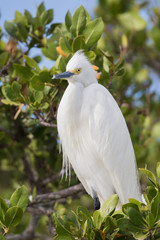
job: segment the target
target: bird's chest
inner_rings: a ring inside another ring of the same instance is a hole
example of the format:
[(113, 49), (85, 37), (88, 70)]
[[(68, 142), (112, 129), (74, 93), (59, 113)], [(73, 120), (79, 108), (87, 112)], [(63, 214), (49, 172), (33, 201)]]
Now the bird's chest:
[(58, 131), (62, 145), (66, 143), (64, 142), (70, 141), (77, 136), (81, 126), (81, 113), (83, 102), (83, 90), (81, 86), (68, 86), (63, 96), (58, 109), (57, 120)]

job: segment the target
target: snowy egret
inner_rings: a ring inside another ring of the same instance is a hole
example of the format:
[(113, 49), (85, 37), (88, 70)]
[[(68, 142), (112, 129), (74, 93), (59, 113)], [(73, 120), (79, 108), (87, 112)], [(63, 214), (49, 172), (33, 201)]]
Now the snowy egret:
[(52, 79), (57, 79), (62, 78), (67, 79), (69, 84), (62, 98), (58, 109), (57, 122), (58, 131), (63, 152), (63, 168), (67, 173), (70, 172), (70, 165), (72, 166), (78, 178), (86, 190), (94, 199), (94, 208), (98, 209), (110, 195), (117, 193), (119, 197), (119, 207), (123, 204), (127, 202), (129, 198), (134, 198), (141, 201), (141, 197), (137, 175), (137, 170), (134, 152), (128, 129), (126, 123), (118, 105), (108, 90), (97, 82), (96, 73), (88, 59), (84, 54), (82, 50), (78, 50), (69, 61), (66, 68), (66, 72), (55, 75)]

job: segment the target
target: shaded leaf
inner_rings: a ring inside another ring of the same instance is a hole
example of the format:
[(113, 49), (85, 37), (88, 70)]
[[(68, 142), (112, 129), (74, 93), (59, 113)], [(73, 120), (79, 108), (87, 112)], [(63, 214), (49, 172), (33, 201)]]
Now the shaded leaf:
[(156, 171), (157, 175), (160, 181), (160, 162), (157, 163)]
[(48, 58), (52, 60), (56, 60), (58, 56), (56, 49), (57, 46), (56, 45), (53, 41), (49, 43), (48, 42), (48, 47), (44, 48), (41, 48), (42, 54), (46, 56)]
[(117, 223), (117, 224), (120, 229), (121, 230), (127, 233), (127, 232), (131, 232), (135, 233), (138, 232), (142, 232), (142, 231), (141, 227), (138, 227), (133, 224), (130, 220), (125, 218), (122, 218), (118, 220)]
[(81, 36), (76, 37), (73, 42), (72, 45), (72, 51), (75, 52), (79, 50), (80, 49), (85, 49), (86, 48), (85, 41), (85, 37), (83, 35), (79, 35)]
[(32, 78), (33, 74), (30, 68), (23, 66), (19, 64), (13, 64), (13, 68), (15, 69), (18, 76), (25, 80), (30, 80)]
[(142, 226), (140, 227), (146, 226), (146, 224), (141, 215), (139, 211), (132, 207), (129, 207), (128, 210), (128, 215), (130, 219), (133, 223), (135, 225), (139, 227)]
[(72, 24), (72, 17), (70, 11), (68, 10), (65, 17), (65, 25), (68, 31), (70, 31), (70, 28)]
[(35, 72), (39, 72), (40, 70), (40, 69), (37, 63), (34, 59), (31, 58), (26, 55), (24, 55), (24, 57), (26, 61), (27, 65), (35, 70), (37, 71)]
[(8, 206), (4, 200), (4, 198), (3, 200), (0, 196), (0, 220), (4, 225), (4, 218), (5, 214), (8, 209)]
[(152, 172), (148, 170), (143, 168), (139, 168), (139, 171), (144, 174), (149, 178), (155, 183), (156, 183), (156, 178)]
[(9, 208), (6, 213), (5, 216), (5, 226), (9, 229), (13, 227), (14, 227), (20, 223), (23, 216), (23, 210), (19, 207), (14, 207), (16, 206)]
[(159, 207), (160, 207), (160, 194), (158, 191), (157, 194), (153, 199), (151, 203), (151, 213), (153, 214), (155, 221), (157, 219)]
[(41, 21), (43, 25), (43, 26), (49, 24), (51, 21), (52, 23), (53, 17), (53, 9), (48, 9), (50, 10), (43, 11), (43, 12), (40, 17)]
[(43, 91), (45, 85), (44, 84), (44, 83), (40, 77), (41, 76), (37, 76), (37, 75), (33, 77), (31, 81), (31, 85), (34, 89), (39, 91)]
[(5, 22), (4, 26), (6, 30), (12, 37), (16, 37), (17, 28), (13, 22), (11, 22), (5, 21)]

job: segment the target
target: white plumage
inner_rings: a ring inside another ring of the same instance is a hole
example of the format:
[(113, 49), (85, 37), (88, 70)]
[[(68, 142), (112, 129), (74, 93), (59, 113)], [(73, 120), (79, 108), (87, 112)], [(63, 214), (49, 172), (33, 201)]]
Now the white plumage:
[(119, 203), (122, 204), (127, 203), (129, 198), (134, 198), (141, 201), (141, 196), (137, 176), (137, 171), (135, 157), (133, 148), (129, 133), (123, 116), (116, 102), (108, 90), (98, 83), (96, 77), (96, 72), (93, 70), (92, 66), (82, 51), (77, 51), (67, 64), (67, 72), (55, 76), (54, 78), (65, 78), (68, 80), (69, 84), (61, 100), (58, 111), (57, 119), (58, 131), (63, 152), (63, 166), (68, 172), (69, 164), (72, 166), (78, 178), (88, 193), (93, 197), (98, 196), (101, 204), (113, 193), (117, 193), (119, 197)]

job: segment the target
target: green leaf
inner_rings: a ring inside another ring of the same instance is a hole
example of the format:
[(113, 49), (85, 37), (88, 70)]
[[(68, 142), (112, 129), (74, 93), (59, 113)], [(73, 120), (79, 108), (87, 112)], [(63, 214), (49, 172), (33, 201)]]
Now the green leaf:
[(37, 14), (35, 15), (40, 16), (45, 10), (44, 2), (43, 2), (38, 6), (37, 10)]
[(155, 223), (155, 219), (153, 214), (151, 213), (149, 213), (148, 218), (148, 224), (151, 229), (153, 227)]
[(5, 216), (5, 226), (9, 229), (13, 227), (14, 227), (20, 223), (23, 216), (23, 210), (19, 207), (14, 207), (16, 206), (9, 208), (6, 213)]
[(51, 24), (46, 33), (47, 36), (51, 34), (53, 34), (54, 29), (62, 24), (58, 23), (54, 23), (52, 24)]
[(10, 100), (11, 99), (1, 99), (1, 102), (6, 105), (17, 106), (21, 105), (20, 104), (19, 102), (15, 102)]
[(118, 18), (121, 24), (128, 30), (132, 30), (139, 31), (145, 29), (146, 25), (146, 21), (142, 18), (139, 16), (137, 8), (136, 10), (131, 10), (133, 11), (123, 13), (118, 15)]
[(83, 32), (83, 34), (85, 37), (85, 42), (89, 48), (90, 47), (93, 46), (99, 39), (100, 38), (104, 28), (104, 24), (101, 18), (97, 18), (93, 21), (89, 22), (86, 26), (86, 27)]
[(44, 87), (45, 86), (43, 81), (41, 80), (40, 76), (37, 76), (37, 75), (33, 77), (31, 81), (31, 85), (34, 89), (39, 91), (43, 91)]
[(24, 212), (28, 204), (28, 193), (25, 187), (23, 186), (21, 187), (20, 187), (17, 189), (15, 191), (12, 195), (10, 199), (9, 206), (10, 207), (16, 206), (21, 208)]
[(101, 214), (103, 219), (109, 215), (111, 215), (114, 211), (118, 203), (118, 195), (116, 194), (114, 194), (110, 196), (103, 204), (100, 209)]
[(70, 31), (70, 28), (72, 24), (72, 17), (70, 11), (68, 10), (65, 17), (65, 25), (68, 31)]
[(5, 22), (4, 26), (6, 30), (9, 34), (10, 35), (13, 37), (16, 37), (17, 28), (13, 22), (11, 22), (5, 21)]
[(147, 193), (149, 201), (151, 202), (154, 197), (155, 197), (157, 193), (156, 189), (152, 186), (147, 186)]
[(40, 78), (42, 82), (46, 82), (47, 83), (51, 81), (52, 79), (52, 75), (50, 74), (51, 73), (46, 70), (42, 71), (41, 71), (39, 75)]
[(26, 11), (25, 9), (24, 14), (27, 20), (29, 25), (34, 25), (35, 23), (35, 21), (31, 14), (27, 9)]
[(27, 26), (27, 21), (26, 17), (22, 15), (19, 11), (16, 10), (15, 15), (15, 22), (17, 23), (21, 22), (23, 25)]
[(155, 47), (159, 50), (160, 50), (160, 44), (159, 46), (160, 38), (160, 30), (158, 26), (156, 27), (157, 26), (153, 27), (150, 33), (150, 35), (154, 42)]
[(122, 218), (118, 220), (117, 223), (117, 224), (120, 229), (121, 230), (127, 233), (128, 232), (134, 233), (138, 232), (142, 232), (142, 231), (141, 227), (138, 227), (133, 224), (130, 220), (125, 218)]
[(134, 204), (138, 206), (142, 205), (140, 204), (142, 203), (137, 200), (132, 198), (131, 199), (130, 197), (129, 202)]
[[(69, 240), (74, 240), (74, 237), (73, 239), (72, 234), (68, 225), (67, 223), (67, 226), (65, 226), (63, 220), (59, 218), (55, 217), (56, 229), (57, 235), (59, 235), (55, 237), (56, 240), (60, 240), (64, 239)], [(68, 220), (67, 218), (66, 221)]]
[(77, 36), (81, 34), (85, 28), (86, 24), (86, 15), (84, 7), (81, 5), (75, 12), (72, 18), (72, 24), (70, 29), (71, 33), (75, 36)]
[(37, 63), (34, 59), (31, 58), (26, 55), (24, 55), (24, 57), (28, 66), (31, 68), (33, 68), (36, 72), (40, 72), (40, 69)]
[(31, 79), (33, 76), (33, 74), (31, 70), (30, 69), (30, 68), (23, 66), (19, 64), (13, 64), (13, 68), (16, 70), (16, 74), (24, 80), (31, 80)]
[(7, 98), (11, 100), (12, 101), (17, 101), (17, 98), (21, 97), (20, 96), (20, 92), (21, 86), (18, 82), (14, 81), (11, 85), (7, 84), (8, 85), (3, 85), (2, 88), (2, 92), (5, 98)]
[(160, 162), (157, 163), (156, 171), (157, 175), (160, 181)]
[(119, 69), (117, 69), (119, 70), (114, 73), (118, 76), (123, 76), (125, 72), (125, 69), (123, 68)]
[(76, 37), (73, 42), (72, 45), (72, 51), (75, 52), (79, 50), (80, 49), (85, 49), (86, 48), (85, 41), (85, 37), (83, 35), (79, 35), (81, 36)]
[(5, 235), (4, 237), (3, 233), (0, 233), (0, 240), (6, 240)]
[(158, 191), (157, 194), (153, 199), (151, 203), (151, 212), (153, 215), (155, 220), (157, 220), (158, 212), (160, 205), (160, 194)]
[(4, 225), (4, 218), (5, 214), (8, 209), (8, 206), (4, 200), (4, 198), (3, 200), (0, 196), (0, 223), (1, 221)]
[(61, 72), (64, 72), (66, 69), (66, 64), (64, 59), (65, 58), (60, 55), (57, 59), (55, 63), (55, 66), (56, 68), (61, 70)]
[(71, 50), (70, 44), (69, 43), (65, 38), (61, 37), (59, 41), (59, 44), (63, 52), (67, 54), (68, 56), (70, 54)]
[(48, 58), (52, 60), (56, 60), (58, 56), (58, 54), (56, 50), (56, 46), (57, 47), (55, 43), (54, 42), (50, 42), (49, 44), (48, 42), (48, 47), (46, 48), (41, 48), (42, 54), (43, 54)]
[(17, 37), (21, 42), (22, 40), (22, 42), (27, 40), (28, 33), (27, 29), (24, 25), (23, 23), (19, 22), (18, 21), (17, 26), (18, 32)]
[(102, 222), (102, 218), (101, 214), (99, 210), (98, 210), (94, 212), (93, 215), (93, 223), (95, 227), (95, 228), (100, 229), (101, 227)]
[(89, 51), (85, 53), (85, 54), (90, 61), (94, 61), (96, 57), (96, 55), (94, 51)]
[(117, 228), (117, 224), (116, 219), (112, 218), (114, 217), (108, 216), (107, 216), (105, 220), (105, 227), (106, 231), (109, 231), (107, 232), (112, 231)]
[(35, 91), (34, 96), (35, 100), (37, 103), (41, 103), (41, 102), (43, 98), (43, 92), (39, 91)]
[(51, 21), (52, 23), (53, 17), (53, 9), (50, 9), (45, 11), (41, 14), (40, 18), (43, 25), (44, 26), (50, 23)]
[(139, 168), (139, 171), (144, 174), (149, 178), (156, 184), (156, 178), (152, 172), (148, 170), (143, 168)]
[(132, 223), (136, 226), (141, 227), (146, 226), (146, 224), (141, 215), (139, 211), (134, 208), (130, 207), (128, 209), (128, 215)]
[(100, 50), (105, 57), (112, 63), (113, 63), (113, 56), (112, 56), (107, 52), (109, 51), (105, 52), (101, 49)]
[(2, 52), (0, 55), (0, 67), (2, 68), (7, 62), (9, 58), (9, 53), (7, 52)]

